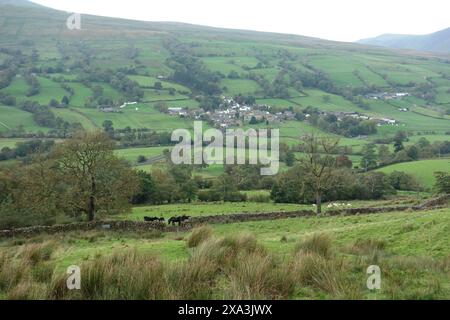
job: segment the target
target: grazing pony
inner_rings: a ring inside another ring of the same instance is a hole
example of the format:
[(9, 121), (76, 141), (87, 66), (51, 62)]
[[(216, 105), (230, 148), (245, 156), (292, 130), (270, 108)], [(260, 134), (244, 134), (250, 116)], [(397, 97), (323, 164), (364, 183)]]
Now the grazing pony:
[(171, 225), (176, 225), (177, 222), (179, 227), (181, 224), (185, 221), (189, 220), (191, 217), (184, 215), (180, 217), (173, 217), (168, 220), (168, 224)]
[(165, 222), (165, 219), (164, 218), (150, 217), (144, 217), (144, 221), (147, 222), (153, 222), (157, 221), (161, 222)]

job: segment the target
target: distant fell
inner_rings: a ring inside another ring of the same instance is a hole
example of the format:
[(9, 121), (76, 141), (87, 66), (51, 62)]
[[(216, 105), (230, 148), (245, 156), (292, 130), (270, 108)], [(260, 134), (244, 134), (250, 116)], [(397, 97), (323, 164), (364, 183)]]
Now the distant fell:
[(427, 35), (411, 35), (389, 34), (381, 35), (377, 37), (359, 40), (358, 43), (401, 49), (411, 49), (425, 51), (444, 53), (450, 53), (450, 28), (449, 28)]

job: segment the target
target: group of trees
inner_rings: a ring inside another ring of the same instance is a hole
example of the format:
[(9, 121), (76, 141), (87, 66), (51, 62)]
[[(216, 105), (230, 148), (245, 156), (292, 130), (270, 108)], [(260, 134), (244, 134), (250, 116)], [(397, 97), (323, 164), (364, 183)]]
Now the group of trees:
[[(114, 155), (115, 144), (105, 132), (97, 131), (89, 133), (81, 131), (63, 143), (55, 144), (51, 141), (36, 140), (19, 144), (15, 149), (3, 149), (0, 154), (27, 160), (12, 166), (5, 167), (0, 170), (0, 226), (4, 228), (40, 224), (50, 224), (67, 220), (74, 221), (84, 219), (90, 221), (101, 215), (126, 212), (132, 204), (159, 204), (179, 202), (187, 203), (196, 200), (209, 202), (214, 201), (240, 202), (248, 200), (242, 190), (261, 189), (271, 190), (271, 197), (275, 202), (292, 203), (315, 203), (320, 214), (322, 201), (364, 199), (379, 199), (400, 190), (422, 190), (420, 185), (413, 177), (401, 172), (395, 172), (389, 175), (379, 172), (360, 173), (347, 165), (342, 156), (336, 157), (339, 141), (325, 137), (308, 136), (303, 139), (303, 155), (295, 166), (276, 177), (260, 177), (260, 167), (251, 165), (227, 165), (223, 174), (212, 181), (194, 175), (194, 167), (187, 165), (175, 165), (168, 161), (165, 170), (154, 169), (151, 173), (132, 169), (130, 164)], [(450, 176), (447, 172), (436, 173), (436, 192), (449, 193)], [(286, 156), (291, 150), (287, 149)]]
[(313, 125), (316, 126), (322, 130), (328, 132), (347, 137), (355, 137), (359, 136), (377, 134), (377, 125), (376, 121), (359, 119), (351, 117), (344, 117), (339, 120), (337, 116), (333, 114), (321, 115), (316, 114), (312, 114), (308, 121)]
[(384, 166), (395, 163), (405, 162), (436, 157), (440, 157), (445, 155), (450, 154), (450, 141), (445, 141), (441, 142), (437, 141), (432, 143), (424, 137), (420, 138), (416, 143), (405, 146), (404, 144), (408, 139), (406, 132), (398, 132), (392, 140), (392, 149), (386, 144), (379, 145), (378, 147), (374, 144), (368, 144), (363, 147), (362, 152), (362, 158), (360, 167), (366, 171), (376, 168), (380, 166)]
[(52, 128), (52, 134), (56, 135), (60, 137), (67, 137), (72, 133), (83, 128), (80, 123), (70, 123), (61, 118), (54, 115), (54, 114), (48, 106), (43, 106), (36, 102), (30, 101), (25, 101), (20, 104), (20, 108), (25, 111), (29, 112), (33, 114), (33, 119), (39, 126), (47, 128)]
[(26, 74), (25, 76), (25, 80), (27, 83), (29, 87), (27, 92), (26, 95), (28, 97), (34, 96), (40, 93), (40, 84), (37, 78), (37, 77), (32, 74)]
[(15, 106), (17, 101), (15, 96), (1, 92), (0, 93), (0, 104), (2, 105), (11, 106)]
[(298, 165), (279, 176), (274, 185), (271, 192), (271, 196), (274, 201), (278, 203), (297, 203), (306, 204), (317, 203), (318, 213), (321, 212), (321, 203), (324, 201), (347, 200), (352, 200), (359, 199), (364, 200), (379, 199), (385, 196), (396, 193), (389, 176), (379, 172), (370, 172), (366, 174), (360, 174), (348, 169), (331, 169), (327, 175), (327, 180), (320, 184), (322, 180), (313, 175), (300, 165)]
[(161, 204), (179, 202), (190, 202), (196, 199), (199, 187), (192, 175), (193, 171), (193, 166), (182, 165), (178, 166), (170, 165), (168, 170), (154, 170), (150, 173), (142, 171), (137, 173), (141, 189), (134, 195), (132, 200), (134, 204)]
[(190, 49), (187, 44), (183, 44), (174, 40), (165, 42), (166, 47), (171, 54), (171, 58), (168, 62), (169, 67), (173, 69), (174, 71), (171, 77), (173, 81), (180, 83), (190, 88), (195, 92), (204, 94), (209, 96), (218, 95), (222, 92), (219, 83), (221, 79), (225, 77), (224, 75), (217, 72), (212, 72), (206, 68), (202, 61), (190, 53)]
[(311, 135), (303, 138), (302, 148), (304, 155), (299, 159), (299, 163), (291, 169), (277, 177), (272, 188), (271, 197), (275, 202), (286, 203), (315, 203), (317, 207), (317, 213), (321, 213), (321, 205), (323, 201), (365, 199), (377, 199), (396, 192), (396, 190), (410, 190), (417, 191), (421, 190), (421, 186), (413, 177), (401, 172), (395, 172), (389, 175), (379, 172), (360, 173), (352, 168), (351, 160), (344, 156), (334, 156), (338, 151), (338, 140), (326, 137), (319, 137)]
[(129, 208), (132, 196), (138, 192), (139, 188), (138, 180), (135, 173), (128, 164), (114, 156), (113, 149), (114, 145), (106, 135), (100, 132), (88, 133), (80, 133), (63, 143), (56, 145), (49, 153), (36, 153), (27, 165), (18, 165), (5, 168), (0, 171), (0, 223), (3, 228), (40, 224), (51, 224), (66, 219), (78, 220), (84, 217), (91, 222), (97, 215), (104, 213), (110, 214), (124, 212)]
[(444, 194), (450, 194), (450, 172), (443, 172), (439, 171), (441, 172), (436, 172), (435, 175), (436, 180), (434, 188), (436, 192)]
[(175, 142), (171, 141), (171, 132), (158, 132), (147, 128), (135, 129), (128, 127), (121, 129), (115, 129), (112, 120), (105, 120), (102, 125), (104, 132), (112, 139), (118, 142), (122, 147), (145, 146), (149, 147), (154, 146), (169, 146), (175, 144)]
[(17, 143), (15, 148), (4, 147), (0, 151), (0, 161), (15, 159), (19, 158), (28, 162), (30, 157), (31, 156), (37, 153), (46, 153), (50, 151), (54, 146), (54, 140), (49, 140), (33, 139), (33, 140), (22, 142)]
[(259, 174), (259, 170), (251, 166), (227, 166), (224, 174), (217, 177), (214, 181), (193, 175), (194, 167), (187, 165), (172, 165), (169, 160), (167, 170), (162, 170), (158, 169), (154, 170), (150, 173), (142, 171), (138, 172), (141, 187), (141, 191), (133, 197), (133, 204), (151, 204), (180, 203), (188, 203), (196, 200), (204, 202), (215, 202), (219, 201), (236, 202), (246, 201), (246, 195), (240, 192), (240, 190), (247, 190), (262, 186), (262, 182)]
[(286, 81), (285, 72), (280, 72), (279, 74), (272, 82), (267, 80), (263, 75), (251, 72), (250, 72), (248, 77), (252, 80), (256, 81), (262, 89), (265, 97), (280, 98), (286, 99), (290, 97), (289, 90), (288, 92), (289, 85)]

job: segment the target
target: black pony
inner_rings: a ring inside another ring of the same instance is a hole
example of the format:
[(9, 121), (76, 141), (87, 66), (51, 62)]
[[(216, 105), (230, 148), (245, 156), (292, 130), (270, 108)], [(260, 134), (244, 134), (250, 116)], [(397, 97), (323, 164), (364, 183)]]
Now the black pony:
[(176, 225), (177, 222), (180, 227), (181, 225), (184, 221), (188, 221), (191, 217), (184, 215), (180, 217), (173, 217), (168, 220), (168, 224), (171, 225)]
[(164, 218), (150, 217), (144, 217), (144, 221), (147, 222), (153, 222), (157, 221), (161, 222), (165, 222), (165, 219)]

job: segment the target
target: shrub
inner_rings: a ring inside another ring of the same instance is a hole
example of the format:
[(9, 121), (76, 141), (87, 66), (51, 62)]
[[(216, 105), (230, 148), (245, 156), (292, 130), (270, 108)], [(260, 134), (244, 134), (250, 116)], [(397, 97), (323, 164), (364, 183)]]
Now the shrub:
[(243, 202), (247, 201), (247, 195), (243, 193), (237, 192), (229, 192), (224, 195), (224, 199), (222, 199), (226, 202)]
[(213, 190), (209, 190), (207, 191), (200, 191), (197, 196), (199, 201), (204, 202), (217, 202), (223, 200), (223, 199), (222, 195), (218, 192)]

